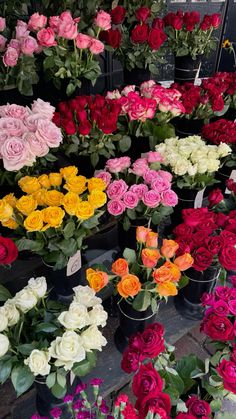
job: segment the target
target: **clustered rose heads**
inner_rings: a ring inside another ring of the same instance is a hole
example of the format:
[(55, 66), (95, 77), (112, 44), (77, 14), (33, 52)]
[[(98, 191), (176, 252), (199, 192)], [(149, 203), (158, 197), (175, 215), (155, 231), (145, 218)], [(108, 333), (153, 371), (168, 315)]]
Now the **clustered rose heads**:
[(186, 209), (182, 210), (182, 215), (184, 222), (176, 227), (174, 231), (175, 235), (175, 240), (179, 245), (179, 252), (190, 251), (194, 259), (193, 268), (199, 271), (203, 271), (213, 265), (220, 266), (227, 270), (236, 270), (236, 235), (235, 210), (230, 211), (228, 215), (225, 215), (221, 213), (215, 213), (206, 208), (199, 208), (197, 209)]
[(188, 32), (196, 31), (197, 30), (208, 31), (211, 29), (217, 29), (221, 22), (221, 16), (217, 13), (210, 15), (205, 15), (200, 23), (200, 13), (196, 11), (188, 12), (184, 12), (180, 10), (175, 13), (170, 11), (163, 19), (165, 26), (170, 26), (174, 29), (178, 31), (185, 30)]
[(57, 148), (62, 141), (62, 135), (61, 131), (52, 121), (55, 108), (48, 103), (38, 99), (32, 103), (31, 108), (13, 104), (0, 106), (0, 158), (2, 159), (4, 168), (9, 171), (16, 171), (21, 169), (25, 166), (31, 166), (36, 162), (36, 158), (42, 157), (48, 154), (50, 148)]
[(221, 143), (231, 144), (232, 145), (236, 148), (236, 123), (233, 121), (228, 120), (224, 119), (220, 119), (216, 121), (205, 125), (204, 126), (202, 130), (202, 134), (205, 139), (210, 142), (217, 145)]
[(18, 256), (18, 249), (14, 242), (9, 238), (7, 238), (0, 236), (0, 265), (6, 265), (10, 264), (16, 260)]

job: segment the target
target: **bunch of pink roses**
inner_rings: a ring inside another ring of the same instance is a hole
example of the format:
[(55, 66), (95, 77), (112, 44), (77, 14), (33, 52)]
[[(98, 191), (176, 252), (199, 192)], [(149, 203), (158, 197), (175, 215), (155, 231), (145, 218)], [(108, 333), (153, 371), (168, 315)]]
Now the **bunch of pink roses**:
[(172, 177), (170, 173), (162, 170), (158, 170), (162, 159), (159, 153), (155, 152), (148, 152), (146, 157), (137, 159), (132, 165), (130, 157), (123, 157), (108, 160), (104, 171), (100, 171), (95, 175), (106, 182), (107, 186), (106, 192), (109, 199), (107, 205), (108, 213), (123, 220), (124, 229), (129, 230), (133, 220), (143, 218), (156, 225), (165, 217), (171, 213), (173, 208), (178, 202), (178, 198), (175, 192), (171, 188), (171, 183)]

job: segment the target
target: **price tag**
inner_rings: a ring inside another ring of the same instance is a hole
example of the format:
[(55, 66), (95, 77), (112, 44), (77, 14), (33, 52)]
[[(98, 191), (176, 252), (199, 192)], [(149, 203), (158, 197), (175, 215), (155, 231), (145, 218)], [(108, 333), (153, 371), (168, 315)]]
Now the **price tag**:
[(202, 206), (203, 199), (205, 188), (201, 190), (197, 193), (194, 203), (194, 208), (201, 208)]
[(77, 272), (81, 267), (82, 266), (81, 257), (81, 252), (79, 249), (75, 254), (74, 256), (70, 257), (70, 258), (67, 265), (67, 276), (70, 276)]
[[(236, 183), (236, 170), (232, 170), (231, 175), (230, 173), (229, 179), (233, 179)], [(231, 194), (231, 190), (230, 192), (228, 188), (226, 188), (225, 193), (226, 194)]]

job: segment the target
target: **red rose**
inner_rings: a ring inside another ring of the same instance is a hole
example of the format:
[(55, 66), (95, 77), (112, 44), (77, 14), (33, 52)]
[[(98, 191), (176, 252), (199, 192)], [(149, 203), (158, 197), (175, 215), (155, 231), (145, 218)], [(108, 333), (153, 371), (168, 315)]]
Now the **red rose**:
[(145, 24), (139, 24), (135, 26), (131, 33), (131, 39), (133, 43), (142, 44), (146, 42), (148, 38), (148, 31), (149, 29), (147, 25)]
[(74, 135), (76, 132), (76, 127), (75, 123), (71, 120), (64, 119), (62, 122), (62, 126), (64, 129), (67, 135)]
[(175, 227), (174, 232), (177, 237), (181, 237), (185, 238), (191, 235), (193, 231), (193, 227), (184, 223), (182, 223)]
[(82, 109), (87, 105), (88, 101), (88, 97), (86, 96), (77, 96), (73, 99), (74, 103), (75, 101), (77, 105), (77, 108), (81, 108)]
[(224, 199), (224, 197), (221, 190), (218, 188), (211, 191), (208, 196), (209, 206), (212, 207), (215, 205), (216, 205)]
[(108, 44), (109, 45), (113, 48), (116, 49), (120, 47), (121, 41), (122, 36), (120, 31), (118, 30), (120, 29), (111, 29), (107, 31), (106, 30), (107, 37), (106, 35), (106, 40)]
[(205, 239), (205, 243), (208, 249), (213, 255), (217, 255), (221, 249), (222, 248), (223, 242), (222, 238), (219, 236), (212, 236)]
[(53, 116), (52, 122), (53, 121), (59, 128), (61, 124), (61, 117), (59, 112), (55, 112)]
[(196, 27), (194, 26), (200, 22), (200, 16), (199, 12), (194, 11), (192, 12), (186, 12), (184, 15), (184, 16), (183, 20), (187, 31), (194, 31), (192, 30)]
[(125, 17), (126, 13), (126, 9), (122, 6), (118, 6), (112, 9), (110, 14), (112, 19), (112, 23), (116, 25), (122, 23)]
[(205, 401), (198, 398), (197, 396), (193, 395), (186, 401), (186, 406), (188, 409), (188, 413), (189, 413), (196, 416), (196, 417), (200, 419), (204, 416), (205, 417), (209, 417), (209, 416), (211, 413), (211, 409), (209, 404)]
[(223, 384), (225, 389), (230, 391), (236, 394), (236, 363), (225, 359), (223, 359), (217, 368), (217, 371), (219, 375), (223, 378)]
[(143, 333), (139, 333), (130, 339), (130, 343), (131, 348), (138, 350), (141, 354), (141, 359), (149, 358), (153, 358), (157, 356), (165, 350), (164, 340), (163, 333), (163, 327), (159, 323), (155, 323), (145, 329)]
[(153, 366), (152, 363), (149, 363), (145, 365), (141, 365), (141, 366), (137, 374), (134, 376), (132, 386), (133, 391), (136, 397), (141, 399), (151, 392), (155, 391), (157, 389), (158, 391), (162, 391), (163, 386), (163, 382), (160, 376), (156, 370)]
[(220, 14), (216, 13), (214, 15), (213, 13), (211, 17), (212, 21), (212, 24), (213, 28), (217, 29), (221, 23), (221, 18)]
[(81, 122), (78, 126), (78, 131), (81, 135), (85, 136), (90, 134), (89, 133), (91, 132), (92, 127), (89, 121), (88, 120)]
[(234, 245), (236, 240), (236, 234), (226, 230), (225, 230), (221, 232), (220, 236), (221, 236), (223, 240), (225, 245), (229, 244), (229, 243)]
[(202, 246), (204, 247), (205, 242), (211, 232), (212, 231), (200, 230), (196, 232), (191, 236), (191, 241), (190, 245), (193, 249), (194, 248)]
[(217, 226), (222, 227), (224, 227), (226, 225), (228, 218), (228, 216), (222, 213), (218, 213), (216, 214), (215, 215), (214, 220), (217, 225)]
[(9, 238), (5, 238), (1, 236), (0, 237), (0, 265), (6, 265), (10, 264), (17, 259), (18, 255), (18, 249), (14, 242)]
[(103, 108), (105, 106), (106, 100), (103, 95), (96, 94), (94, 98), (93, 105), (89, 106), (92, 108), (96, 108), (95, 107), (99, 109)]
[(236, 193), (236, 182), (232, 179), (231, 178), (227, 180), (226, 184), (228, 189), (234, 193), (235, 195)]
[(167, 38), (167, 37), (163, 30), (159, 29), (151, 29), (149, 33), (148, 39), (148, 43), (151, 49), (154, 50), (158, 50), (163, 44)]
[(204, 17), (200, 25), (200, 29), (203, 29), (201, 30), (206, 31), (210, 29), (212, 25), (212, 20), (211, 16), (207, 15), (204, 15)]
[(174, 240), (179, 244), (179, 247), (176, 253), (176, 256), (179, 256), (184, 254), (185, 253), (191, 253), (191, 248), (190, 243), (191, 237), (190, 240), (186, 239), (186, 242), (185, 240), (181, 238), (179, 240), (178, 238)]
[(229, 218), (236, 218), (236, 210), (231, 210), (233, 211), (230, 211), (228, 215), (229, 215)]
[(202, 221), (206, 219), (209, 215), (213, 218), (214, 215), (209, 213), (209, 211), (207, 208), (188, 208), (190, 209), (186, 209), (182, 210), (182, 217), (185, 223), (190, 226), (194, 227), (201, 223)]
[(171, 21), (171, 25), (174, 29), (179, 30), (181, 30), (183, 26), (183, 19), (179, 16), (175, 15), (175, 17), (174, 15)]
[(104, 134), (110, 134), (117, 130), (117, 114), (113, 114), (108, 111), (103, 111), (97, 121), (98, 127), (102, 130)]
[(163, 29), (164, 27), (164, 23), (162, 19), (157, 17), (157, 18), (154, 19), (152, 23), (152, 28), (155, 29)]
[(130, 374), (131, 373), (137, 371), (138, 367), (139, 367), (140, 357), (140, 352), (136, 349), (134, 349), (129, 347), (124, 351), (121, 363), (121, 367), (125, 372)]
[(139, 412), (139, 418), (141, 419), (145, 419), (145, 418), (150, 410), (154, 413), (156, 413), (159, 409), (163, 409), (165, 413), (169, 415), (170, 414), (171, 406), (171, 400), (169, 395), (156, 390), (156, 391), (150, 393), (142, 399), (138, 399), (135, 406)]
[(214, 112), (218, 112), (224, 109), (224, 100), (222, 96), (215, 96), (214, 98), (213, 96), (212, 103), (212, 109)]
[(205, 247), (200, 247), (194, 250), (192, 255), (194, 259), (194, 263), (192, 267), (196, 270), (199, 271), (203, 271), (210, 267), (213, 261), (213, 257), (212, 253), (208, 251)]
[[(216, 224), (212, 218), (211, 219), (207, 217), (205, 217), (207, 218), (200, 223), (202, 224), (199, 224), (196, 226), (196, 230), (199, 231), (204, 231), (208, 234), (210, 234), (215, 230), (217, 229), (217, 225)], [(209, 215), (214, 217), (214, 213), (210, 214)]]
[(148, 8), (143, 6), (136, 10), (135, 15), (137, 20), (142, 22), (145, 23), (150, 15), (151, 15), (151, 10)]
[(201, 324), (200, 330), (202, 331), (213, 340), (220, 341), (225, 341), (232, 340), (234, 339), (233, 326), (229, 319), (226, 317), (219, 316), (212, 314), (208, 315), (210, 316), (204, 318), (203, 322)]
[(227, 270), (235, 270), (236, 268), (236, 240), (234, 243), (232, 242), (225, 243), (222, 247), (220, 252), (218, 256), (219, 261), (223, 268)]
[(196, 419), (196, 416), (194, 416), (188, 413), (179, 413), (176, 417), (176, 419)]
[(87, 120), (87, 112), (84, 110), (77, 110), (76, 115), (79, 122), (83, 122)]
[(60, 102), (58, 105), (58, 110), (59, 108), (60, 113), (66, 113), (69, 109), (67, 102)]
[(138, 417), (134, 408), (131, 403), (127, 403), (125, 407), (122, 411), (122, 415), (124, 419), (138, 419)]
[(234, 232), (232, 233), (236, 234), (236, 219), (230, 218), (228, 221), (226, 226), (225, 229), (227, 231)]

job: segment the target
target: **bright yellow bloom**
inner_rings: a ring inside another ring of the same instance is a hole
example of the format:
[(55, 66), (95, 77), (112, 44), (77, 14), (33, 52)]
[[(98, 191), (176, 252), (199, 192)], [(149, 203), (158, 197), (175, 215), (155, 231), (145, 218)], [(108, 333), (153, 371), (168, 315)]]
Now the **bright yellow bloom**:
[(46, 191), (44, 197), (45, 204), (49, 206), (58, 206), (62, 205), (63, 199), (64, 199), (64, 195), (60, 192), (56, 190), (49, 190), (51, 191)]
[(50, 173), (49, 176), (49, 180), (51, 184), (51, 186), (56, 187), (60, 186), (62, 182), (62, 175), (59, 173)]
[(94, 207), (87, 201), (81, 201), (78, 207), (76, 212), (76, 216), (81, 220), (86, 220), (90, 218), (94, 215)]
[(231, 47), (232, 44), (231, 43), (229, 40), (230, 39), (227, 39), (223, 42), (222, 47), (226, 49)]
[(31, 195), (25, 195), (27, 196), (23, 196), (17, 201), (16, 206), (16, 208), (23, 214), (27, 216), (28, 215), (36, 209), (38, 204), (34, 197)]
[(10, 218), (8, 221), (4, 222), (1, 223), (3, 227), (4, 227), (15, 230), (16, 229), (17, 229), (19, 225), (17, 223), (13, 218)]
[(14, 208), (16, 206), (17, 198), (13, 195), (15, 194), (11, 193), (9, 194), (5, 196), (4, 195), (4, 200), (11, 206)]
[(66, 183), (64, 186), (65, 189), (71, 192), (72, 192), (76, 193), (80, 195), (81, 194), (87, 189), (86, 184), (87, 180), (86, 177), (82, 176), (71, 176), (66, 179)]
[(46, 189), (41, 189), (37, 191), (32, 194), (32, 195), (37, 202), (39, 206), (44, 206), (45, 204), (45, 193), (47, 192)]
[(72, 192), (69, 192), (64, 196), (63, 201), (63, 205), (66, 212), (70, 215), (75, 215), (77, 211), (79, 204), (81, 201), (79, 197), (76, 193)]
[(24, 226), (26, 229), (27, 230), (32, 232), (35, 231), (40, 231), (43, 227), (43, 211), (35, 210), (37, 211), (33, 211), (24, 221)]
[(62, 223), (65, 213), (60, 207), (54, 206), (49, 206), (49, 207), (42, 210), (44, 221), (48, 226), (56, 228), (60, 227)]
[(41, 189), (40, 183), (36, 177), (24, 176), (26, 177), (22, 177), (18, 182), (18, 184), (22, 190), (24, 192), (28, 194), (32, 194), (40, 189)]
[(88, 180), (88, 189), (90, 193), (94, 190), (97, 189), (103, 191), (106, 189), (106, 184), (102, 179), (93, 177), (92, 178)]
[(13, 210), (12, 206), (5, 201), (5, 199), (0, 199), (0, 220), (1, 222), (5, 222), (9, 220), (12, 216), (13, 214)]
[(95, 208), (99, 208), (103, 206), (107, 201), (107, 197), (105, 193), (100, 190), (96, 189), (94, 189), (88, 197), (88, 200), (91, 205)]
[(60, 173), (64, 178), (65, 179), (66, 179), (71, 176), (76, 176), (78, 172), (78, 168), (75, 166), (67, 166), (69, 167), (65, 167), (60, 169)]
[(41, 186), (42, 187), (46, 189), (48, 189), (52, 186), (51, 185), (48, 175), (44, 174), (40, 176), (39, 175), (38, 180)]

